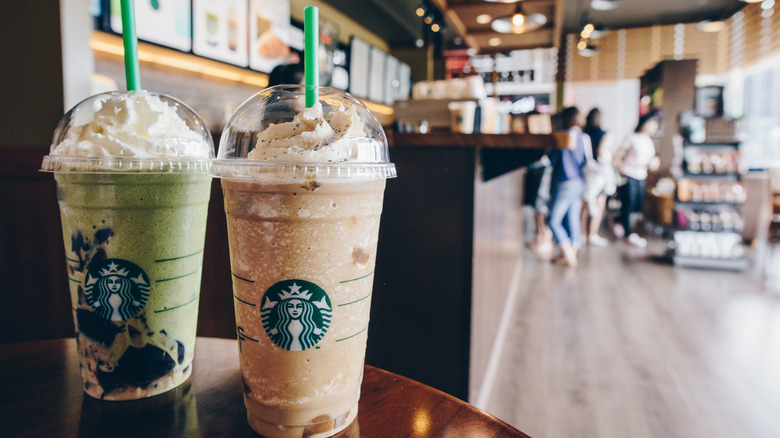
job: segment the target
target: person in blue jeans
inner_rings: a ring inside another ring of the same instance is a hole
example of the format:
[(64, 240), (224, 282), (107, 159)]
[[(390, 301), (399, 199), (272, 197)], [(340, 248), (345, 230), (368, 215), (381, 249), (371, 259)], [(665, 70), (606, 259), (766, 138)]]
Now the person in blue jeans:
[(552, 205), (548, 220), (555, 241), (562, 251), (556, 260), (569, 266), (577, 266), (577, 251), (580, 246), (581, 234), (580, 214), (582, 207), (584, 191), (584, 182), (582, 169), (586, 161), (586, 149), (591, 147), (589, 138), (580, 128), (582, 122), (580, 113), (576, 107), (567, 107), (561, 113), (562, 128), (570, 132), (570, 144), (568, 148), (556, 150), (550, 157), (553, 168), (553, 176), (554, 192)]

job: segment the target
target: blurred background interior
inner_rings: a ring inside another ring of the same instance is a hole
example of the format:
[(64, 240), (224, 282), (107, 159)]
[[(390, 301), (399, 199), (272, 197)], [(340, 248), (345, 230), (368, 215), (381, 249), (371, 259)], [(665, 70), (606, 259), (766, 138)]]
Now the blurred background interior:
[[(304, 6), (320, 7), (320, 84), (344, 89), (364, 101), (385, 127), (400, 177), (388, 182), (376, 270), (367, 362), (414, 379), (470, 402), (535, 437), (780, 436), (780, 248), (780, 18), (775, 0), (521, 0), (135, 0), (143, 88), (184, 100), (206, 120), (217, 145), (222, 127), (237, 105), (267, 86), (274, 67), (302, 62)], [(50, 175), (37, 172), (62, 113), (91, 94), (125, 87), (118, 0), (41, 0), (0, 4), (0, 33), (2, 37), (0, 168), (0, 309), (0, 344), (74, 336), (54, 182)], [(618, 144), (633, 131), (641, 115), (656, 114), (661, 126), (653, 138), (661, 166), (647, 177), (647, 195), (638, 226), (649, 245), (644, 249), (625, 244), (611, 229), (620, 208), (619, 196), (609, 197), (601, 233), (610, 241), (607, 247), (583, 246), (577, 269), (554, 265), (527, 246), (538, 238), (529, 179), (543, 156), (570, 143), (558, 129), (556, 114), (567, 106), (601, 110), (602, 126)], [(200, 307), (199, 336), (236, 337), (221, 188), (213, 182)]]

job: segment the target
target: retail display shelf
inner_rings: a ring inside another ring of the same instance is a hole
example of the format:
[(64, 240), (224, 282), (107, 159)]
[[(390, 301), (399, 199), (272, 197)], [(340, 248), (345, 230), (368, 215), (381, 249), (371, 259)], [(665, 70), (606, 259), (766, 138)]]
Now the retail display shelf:
[(691, 173), (685, 170), (683, 177), (687, 179), (700, 180), (707, 180), (709, 181), (714, 180), (730, 182), (734, 182), (739, 180), (740, 174), (735, 172), (721, 173)]
[(675, 266), (695, 268), (728, 270), (741, 271), (746, 269), (748, 265), (746, 259), (742, 258), (720, 259), (716, 258), (698, 257), (674, 255), (672, 259)]
[(739, 207), (745, 202), (731, 201), (688, 201), (676, 200), (676, 205), (685, 205), (707, 207), (717, 207), (726, 206)]
[(715, 227), (708, 229), (696, 229), (688, 227), (677, 227), (675, 231), (685, 232), (702, 233), (707, 233), (728, 234), (741, 235), (741, 230), (729, 229), (724, 228), (722, 229), (716, 229)]
[(740, 232), (744, 225), (744, 217), (740, 209), (745, 199), (744, 188), (741, 183), (739, 169), (741, 160), (738, 143), (713, 142), (693, 143), (686, 142), (683, 149), (685, 174), (677, 181), (673, 261), (675, 266), (695, 268), (729, 270), (743, 270), (748, 266), (744, 254), (744, 245)]

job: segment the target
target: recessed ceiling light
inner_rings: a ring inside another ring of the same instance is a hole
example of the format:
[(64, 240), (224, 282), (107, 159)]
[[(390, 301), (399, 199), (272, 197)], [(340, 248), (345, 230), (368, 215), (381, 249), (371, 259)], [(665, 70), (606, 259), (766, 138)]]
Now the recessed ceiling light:
[(488, 44), (493, 47), (495, 47), (501, 44), (501, 39), (497, 37), (493, 37), (488, 40)]
[(516, 3), (522, 0), (486, 0), (484, 1), (495, 3), (508, 3), (506, 4), (512, 3)]
[(706, 32), (718, 32), (725, 29), (727, 25), (725, 21), (719, 20), (706, 20), (699, 22), (697, 26), (699, 30)]
[(740, 0), (746, 3), (759, 3), (763, 1), (764, 0)]
[(440, 30), (440, 25), (437, 23), (433, 23), (431, 26), (431, 30), (434, 32), (439, 32)]
[(592, 0), (590, 6), (592, 9), (596, 10), (605, 11), (614, 9), (619, 6), (619, 0)]
[(603, 37), (608, 34), (608, 30), (603, 27), (604, 26), (599, 25), (595, 25), (594, 29), (590, 32), (589, 39), (598, 39)]
[(476, 22), (480, 24), (487, 24), (491, 22), (493, 17), (489, 14), (481, 14), (476, 17)]
[(591, 57), (597, 54), (597, 47), (590, 45), (586, 44), (585, 48), (579, 50), (579, 55), (585, 57)]

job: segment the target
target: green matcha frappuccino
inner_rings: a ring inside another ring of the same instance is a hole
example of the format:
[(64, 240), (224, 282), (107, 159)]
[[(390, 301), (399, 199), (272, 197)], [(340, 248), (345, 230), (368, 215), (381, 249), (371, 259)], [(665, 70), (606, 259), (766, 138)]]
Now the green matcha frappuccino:
[(55, 173), (72, 307), (85, 390), (92, 397), (108, 400), (137, 399), (163, 393), (183, 383), (192, 374), (206, 222), (211, 183), (209, 168), (214, 146), (203, 123), (192, 110), (172, 98), (143, 91), (106, 93), (89, 98), (67, 113), (55, 132), (51, 153), (44, 158), (43, 170)]

